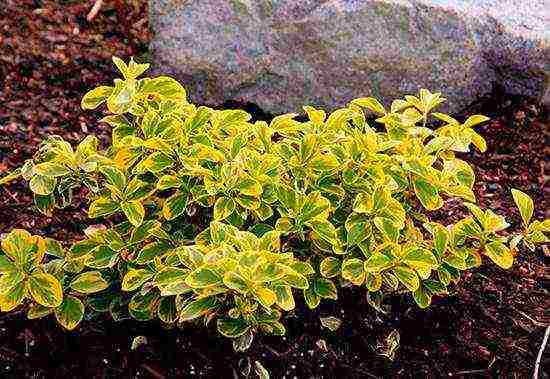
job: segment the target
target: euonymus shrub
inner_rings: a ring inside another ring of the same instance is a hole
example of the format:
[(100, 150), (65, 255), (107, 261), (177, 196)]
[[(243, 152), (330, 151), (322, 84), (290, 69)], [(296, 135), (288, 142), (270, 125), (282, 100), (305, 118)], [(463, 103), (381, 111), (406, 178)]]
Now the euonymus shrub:
[[(88, 92), (82, 100), (83, 109), (107, 108), (103, 121), (112, 126), (112, 144), (100, 151), (97, 138), (89, 135), (76, 147), (54, 135), (43, 142), (34, 158), (1, 180), (5, 183), (20, 176), (29, 183), (37, 208), (46, 215), (71, 203), (73, 191), (85, 186), (89, 195), (88, 215), (100, 225), (85, 231), (87, 237), (71, 246), (17, 229), (2, 237), (0, 261), (0, 307), (3, 312), (25, 307), (31, 319), (53, 314), (64, 328), (74, 329), (86, 312), (110, 312), (116, 320), (128, 315), (140, 321), (157, 318), (170, 325), (192, 322), (215, 322), (220, 333), (235, 340), (236, 348), (246, 348), (256, 332), (281, 335), (286, 332), (280, 316), (295, 307), (295, 296), (302, 296), (309, 307), (316, 308), (323, 299), (337, 299), (338, 288), (347, 283), (363, 287), (372, 299), (388, 293), (409, 293), (420, 307), (428, 307), (433, 295), (444, 295), (451, 284), (459, 280), (461, 272), (481, 265), (485, 257), (504, 269), (511, 267), (519, 243), (532, 247), (549, 241), (550, 220), (532, 222), (533, 202), (524, 192), (511, 190), (525, 224), (520, 232), (501, 234), (509, 226), (503, 217), (478, 207), (472, 189), (475, 180), (473, 168), (455, 154), (469, 151), (471, 145), (484, 152), (486, 142), (473, 128), (488, 119), (481, 115), (470, 116), (464, 123), (433, 110), (445, 100), (439, 94), (423, 90), (417, 95), (394, 101), (388, 110), (374, 98), (360, 98), (327, 115), (323, 110), (304, 106), (309, 121), (298, 122), (294, 113), (277, 116), (270, 122), (251, 122), (251, 115), (241, 110), (216, 110), (187, 103), (185, 90), (175, 79), (164, 77), (137, 79), (149, 65), (113, 59), (123, 78)], [(431, 211), (442, 208), (449, 197), (462, 200), (468, 215), (452, 224), (430, 220)], [(366, 112), (377, 114), (378, 129), (366, 123)], [(427, 127), (428, 121), (442, 124), (436, 130)]]

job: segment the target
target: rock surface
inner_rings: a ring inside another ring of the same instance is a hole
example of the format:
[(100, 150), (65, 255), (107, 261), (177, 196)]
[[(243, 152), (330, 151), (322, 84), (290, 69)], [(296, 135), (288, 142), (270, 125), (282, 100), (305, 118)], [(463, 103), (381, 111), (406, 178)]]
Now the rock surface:
[(550, 105), (550, 0), (150, 0), (150, 23), (153, 33), (152, 47), (155, 71), (174, 75), (187, 86), (192, 102), (217, 104), (229, 99), (254, 102), (265, 110), (276, 113), (301, 111), (301, 106), (307, 104), (332, 109), (360, 96), (377, 96), (387, 103), (392, 99), (425, 88), (443, 93), (448, 99), (445, 111), (459, 111), (480, 96), (489, 93), (495, 84), (504, 87), (508, 92), (540, 97)]

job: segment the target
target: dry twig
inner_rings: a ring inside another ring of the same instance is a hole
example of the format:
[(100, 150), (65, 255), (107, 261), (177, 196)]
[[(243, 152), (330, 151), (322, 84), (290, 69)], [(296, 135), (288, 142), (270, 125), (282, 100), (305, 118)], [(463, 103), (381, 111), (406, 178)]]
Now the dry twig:
[(86, 18), (88, 22), (90, 22), (96, 17), (100, 10), (103, 4), (103, 0), (95, 0), (95, 2), (93, 6), (88, 14)]
[(533, 379), (538, 379), (539, 377), (539, 372), (540, 362), (542, 358), (542, 355), (544, 351), (550, 335), (550, 324), (546, 329), (543, 340), (540, 347), (537, 357), (535, 365), (535, 371), (534, 369)]

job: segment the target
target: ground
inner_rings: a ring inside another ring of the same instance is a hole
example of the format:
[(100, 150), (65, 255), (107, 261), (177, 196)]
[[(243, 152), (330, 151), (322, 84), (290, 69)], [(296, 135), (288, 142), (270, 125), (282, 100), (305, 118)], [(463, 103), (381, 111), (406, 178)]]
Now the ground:
[[(164, 329), (157, 323), (140, 323), (129, 320), (117, 323), (107, 318), (84, 321), (76, 331), (69, 333), (60, 329), (52, 319), (28, 321), (22, 312), (0, 315), (0, 377), (11, 378), (104, 378), (237, 377), (248, 362), (261, 361), (274, 378), (477, 377), (527, 378), (531, 376), (548, 317), (549, 299), (544, 270), (550, 256), (547, 250), (541, 248), (533, 252), (521, 251), (513, 268), (507, 272), (489, 264), (467, 274), (450, 296), (436, 299), (428, 310), (419, 310), (409, 296), (387, 299), (385, 315), (368, 306), (364, 290), (347, 288), (340, 293), (339, 301), (325, 304), (318, 311), (309, 311), (302, 303), (288, 318), (288, 337), (258, 337), (247, 353), (234, 353), (229, 342), (217, 336), (213, 328)], [(98, 123), (100, 113), (80, 110), (80, 99), (87, 90), (101, 83), (111, 82), (115, 75), (110, 60), (113, 54), (126, 59), (132, 55), (146, 61), (148, 36), (145, 4), (137, 1), (117, 7), (108, 4), (92, 22), (85, 21), (91, 2), (68, 0), (8, 0), (0, 14), (0, 174), (18, 166), (35, 152), (39, 141), (46, 135), (58, 134), (75, 143), (89, 133), (95, 133), (107, 144), (109, 131), (107, 125)], [(475, 165), (477, 179), (476, 192), (482, 205), (493, 207), (514, 224), (520, 222), (508, 189), (514, 186), (534, 196), (538, 217), (550, 217), (547, 157), (550, 126), (543, 121), (545, 114), (532, 99), (505, 96), (496, 89), (494, 93), (475, 104), (458, 118), (475, 113), (485, 113), (493, 120), (478, 130), (488, 140), (489, 150), (484, 154), (472, 153), (463, 158)], [(17, 226), (66, 241), (79, 238), (88, 223), (84, 213), (85, 204), (81, 201), (47, 219), (33, 208), (30, 193), (20, 182), (0, 190), (0, 234)], [(322, 327), (318, 317), (328, 315), (342, 318), (342, 326), (334, 332)], [(383, 354), (388, 352), (387, 336), (392, 333), (401, 337), (392, 361)], [(437, 216), (453, 218), (461, 209), (452, 203)], [(550, 376), (550, 355), (547, 350), (542, 362), (542, 377)], [(131, 346), (135, 336), (146, 336), (147, 342), (132, 351)], [(256, 117), (270, 118), (249, 104)]]

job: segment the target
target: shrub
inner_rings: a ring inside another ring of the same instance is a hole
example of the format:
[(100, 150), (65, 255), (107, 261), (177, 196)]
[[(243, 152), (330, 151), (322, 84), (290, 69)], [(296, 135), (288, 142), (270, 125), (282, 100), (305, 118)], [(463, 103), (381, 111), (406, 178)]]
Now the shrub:
[[(96, 137), (88, 136), (75, 148), (56, 135), (44, 140), (35, 157), (1, 180), (2, 184), (20, 177), (28, 182), (38, 209), (46, 214), (71, 203), (74, 189), (85, 187), (89, 195), (88, 216), (109, 225), (86, 229), (86, 238), (70, 246), (17, 229), (2, 238), (0, 261), (0, 305), (2, 312), (25, 306), (31, 319), (53, 314), (64, 328), (74, 329), (86, 312), (110, 312), (116, 320), (128, 314), (138, 320), (159, 319), (166, 324), (215, 320), (219, 333), (233, 338), (237, 349), (247, 348), (255, 332), (284, 335), (281, 313), (295, 308), (294, 296), (301, 294), (310, 308), (316, 308), (323, 299), (337, 299), (338, 288), (347, 282), (362, 287), (372, 298), (391, 293), (408, 293), (420, 307), (428, 307), (433, 295), (446, 294), (448, 287), (459, 280), (462, 271), (480, 266), (485, 257), (504, 269), (511, 267), (520, 242), (529, 247), (549, 241), (550, 221), (532, 221), (533, 201), (521, 191), (511, 190), (525, 224), (518, 234), (501, 234), (509, 226), (503, 217), (475, 205), (473, 168), (455, 154), (469, 151), (471, 145), (484, 152), (486, 142), (473, 128), (489, 118), (474, 114), (463, 123), (434, 109), (445, 100), (440, 94), (421, 89), (419, 95), (393, 101), (389, 110), (374, 98), (359, 98), (328, 115), (322, 110), (304, 106), (308, 121), (295, 121), (296, 113), (277, 116), (269, 124), (262, 121), (251, 122), (251, 115), (241, 110), (216, 110), (187, 103), (185, 89), (171, 77), (137, 79), (149, 65), (112, 59), (124, 77), (114, 81), (114, 86), (101, 86), (87, 93), (82, 100), (83, 109), (95, 109), (105, 103), (108, 115), (101, 120), (112, 126), (112, 144), (102, 151)], [(454, 223), (435, 223), (432, 211), (442, 208), (448, 197), (462, 200), (468, 215)], [(377, 128), (368, 125), (366, 116), (375, 113)], [(437, 129), (428, 128), (428, 120), (442, 123)]]

